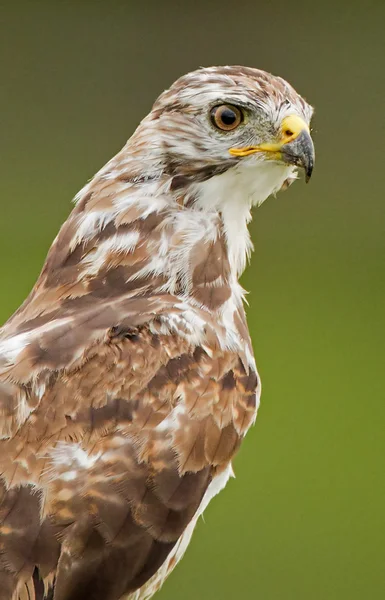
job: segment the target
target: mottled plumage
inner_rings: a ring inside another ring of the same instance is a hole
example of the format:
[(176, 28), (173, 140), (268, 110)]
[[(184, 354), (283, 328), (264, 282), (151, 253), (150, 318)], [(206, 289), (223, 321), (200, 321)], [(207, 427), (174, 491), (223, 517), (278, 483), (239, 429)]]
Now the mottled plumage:
[[(310, 177), (314, 154), (307, 128), (312, 112), (308, 104), (283, 80), (252, 68), (218, 67), (195, 71), (181, 78), (156, 101), (153, 108), (124, 147), (77, 196), (76, 205), (54, 241), (39, 279), (28, 298), (0, 331), (0, 600), (53, 598), (57, 600), (145, 600), (155, 592), (183, 554), (198, 518), (213, 495), (223, 488), (232, 472), (231, 461), (255, 417), (261, 392), (243, 307), (243, 290), (237, 282), (251, 248), (247, 227), (251, 208), (295, 179), (295, 165), (303, 166)], [(222, 127), (233, 127), (231, 110), (242, 121), (231, 130), (221, 128), (215, 107), (229, 104)]]

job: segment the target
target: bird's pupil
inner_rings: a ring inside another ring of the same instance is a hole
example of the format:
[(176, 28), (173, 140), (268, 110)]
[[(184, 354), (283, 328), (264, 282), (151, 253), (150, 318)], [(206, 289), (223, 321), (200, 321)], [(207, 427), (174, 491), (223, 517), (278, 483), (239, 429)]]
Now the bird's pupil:
[(235, 122), (236, 118), (236, 114), (231, 109), (227, 108), (223, 110), (221, 114), (221, 118), (222, 122), (226, 125), (231, 125)]

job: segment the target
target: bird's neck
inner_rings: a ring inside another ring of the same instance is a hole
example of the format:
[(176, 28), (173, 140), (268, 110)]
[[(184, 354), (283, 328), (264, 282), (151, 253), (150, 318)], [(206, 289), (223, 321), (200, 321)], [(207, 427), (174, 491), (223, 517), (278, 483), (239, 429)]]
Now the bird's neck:
[(112, 301), (116, 297), (123, 295), (135, 296), (170, 293), (199, 306), (216, 312), (222, 317), (242, 308), (243, 291), (238, 281), (252, 247), (247, 226), (250, 219), (251, 205), (260, 203), (282, 186), (288, 170), (275, 168), (260, 170), (255, 165), (242, 171), (232, 168), (225, 172), (212, 176), (175, 180), (175, 175), (165, 172), (161, 165), (149, 165), (148, 172), (133, 168), (132, 160), (124, 161), (118, 155), (100, 171), (77, 196), (77, 205), (52, 245), (39, 280), (19, 314), (15, 315), (15, 326), (27, 308), (31, 319), (63, 302), (70, 311), (73, 304), (81, 306), (108, 298)]
[[(145, 243), (150, 250), (149, 270), (167, 275), (171, 292), (192, 281), (193, 275), (189, 270), (197, 266), (199, 260), (208, 260), (207, 269), (212, 268), (213, 260), (211, 254), (213, 250), (217, 260), (226, 272), (225, 278), (236, 282), (243, 271), (252, 248), (248, 227), (251, 217), (252, 195), (246, 183), (246, 189), (239, 185), (243, 179), (235, 169), (209, 177), (208, 170), (198, 169), (193, 176), (179, 171), (170, 173), (168, 167), (158, 162), (147, 165), (142, 162), (139, 167), (134, 160), (126, 166), (117, 156), (78, 194), (78, 207), (85, 206), (84, 214), (79, 220), (76, 243), (95, 235), (95, 231), (112, 220), (115, 226), (123, 226), (131, 230), (145, 232), (137, 241), (138, 246)], [(267, 193), (262, 191), (263, 199), (270, 193), (270, 188)]]
[[(210, 179), (199, 183), (193, 181), (182, 187), (175, 186), (175, 176), (163, 173), (160, 177), (153, 177), (154, 169), (147, 176), (143, 171), (140, 178), (129, 177), (114, 169), (108, 173), (102, 172), (79, 195), (77, 225), (71, 244), (73, 251), (81, 244), (86, 251), (81, 263), (86, 265), (85, 279), (92, 277), (99, 278), (105, 271), (108, 263), (125, 272), (123, 276), (129, 289), (134, 290), (134, 285), (152, 293), (169, 293), (184, 297), (211, 310), (222, 310), (226, 301), (231, 297), (239, 304), (242, 297), (242, 290), (238, 283), (238, 278), (245, 266), (251, 246), (247, 225), (250, 219), (250, 201), (243, 199), (227, 197), (225, 201), (216, 205), (212, 200)], [(95, 244), (96, 249), (87, 253), (87, 246)]]
[(225, 239), (230, 266), (233, 273), (238, 276), (242, 273), (253, 248), (248, 229), (248, 225), (251, 219), (251, 208), (262, 204), (270, 195), (275, 193), (296, 177), (292, 167), (272, 162), (268, 163), (251, 160), (244, 161), (222, 173), (204, 181), (196, 183), (192, 187), (196, 199), (194, 207), (204, 212), (213, 211), (220, 215)]

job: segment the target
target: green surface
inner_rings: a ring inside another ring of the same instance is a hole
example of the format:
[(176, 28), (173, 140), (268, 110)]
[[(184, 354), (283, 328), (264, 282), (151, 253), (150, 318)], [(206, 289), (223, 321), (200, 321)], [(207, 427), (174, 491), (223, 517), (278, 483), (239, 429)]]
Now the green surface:
[(257, 424), (250, 432), (235, 463), (236, 477), (207, 510), (184, 560), (157, 597), (162, 600), (257, 598), (263, 600), (375, 600), (385, 598), (384, 551), (384, 323), (384, 141), (385, 49), (384, 38), (385, 4), (381, 1), (297, 3), (277, 2), (227, 2), (190, 3), (146, 2), (18, 2), (2, 6), (0, 40), (1, 71), (0, 254), (0, 316), (4, 321), (26, 296), (36, 277), (52, 238), (70, 210), (70, 198), (125, 141), (160, 91), (179, 75), (200, 65), (238, 63), (261, 67), (286, 77), (317, 108), (314, 123), (317, 163), (311, 184), (300, 182), (256, 211), (252, 235), (257, 249), (242, 283), (250, 290), (248, 316), (264, 390)]

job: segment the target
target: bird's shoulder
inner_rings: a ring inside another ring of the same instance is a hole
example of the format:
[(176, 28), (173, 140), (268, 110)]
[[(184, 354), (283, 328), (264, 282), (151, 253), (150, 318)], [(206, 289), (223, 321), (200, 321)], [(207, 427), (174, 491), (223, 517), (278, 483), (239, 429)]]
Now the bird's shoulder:
[[(65, 318), (59, 314), (55, 319), (1, 339), (0, 399), (3, 406), (2, 437), (14, 451), (6, 454), (10, 466), (21, 445), (25, 446), (22, 454), (28, 453), (39, 471), (36, 459), (37, 447), (43, 456), (42, 447), (68, 439), (81, 439), (83, 444), (101, 443), (108, 434), (118, 429), (142, 438), (159, 436), (163, 444), (165, 431), (172, 435), (174, 447), (178, 447), (181, 471), (198, 470), (205, 464), (229, 460), (254, 418), (258, 399), (258, 377), (252, 365), (248, 364), (243, 353), (225, 347), (226, 327), (209, 313), (169, 295), (143, 298), (121, 298), (112, 303), (105, 300)], [(143, 441), (143, 457), (147, 452), (158, 453), (157, 446), (152, 441), (147, 448)], [(24, 459), (25, 477), (31, 477), (28, 461)], [(19, 476), (23, 480), (23, 467)]]

